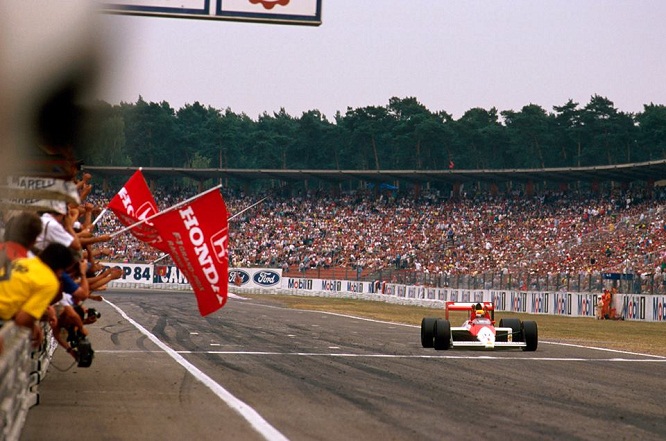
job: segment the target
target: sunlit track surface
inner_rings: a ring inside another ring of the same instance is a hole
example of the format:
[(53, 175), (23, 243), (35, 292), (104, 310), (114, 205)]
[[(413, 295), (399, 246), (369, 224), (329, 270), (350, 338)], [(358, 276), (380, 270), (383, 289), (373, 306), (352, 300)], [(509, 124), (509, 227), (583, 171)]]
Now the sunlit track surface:
[[(40, 439), (39, 426), (52, 419), (62, 426), (74, 409), (85, 406), (85, 417), (77, 420), (86, 427), (103, 427), (107, 439), (177, 439), (193, 432), (199, 440), (242, 439), (269, 439), (273, 436), (257, 430), (242, 413), (247, 406), (280, 436), (293, 440), (363, 440), (463, 439), (473, 433), (486, 439), (664, 439), (666, 424), (661, 391), (666, 390), (666, 358), (542, 341), (537, 352), (515, 350), (489, 351), (436, 351), (420, 347), (419, 328), (326, 313), (284, 309), (256, 300), (231, 299), (220, 312), (205, 318), (199, 317), (193, 297), (187, 293), (113, 293), (104, 296), (113, 304), (98, 304), (103, 317), (90, 331), (97, 354), (92, 368), (50, 372), (42, 389), (42, 404), (31, 410), (23, 439)], [(243, 404), (239, 410), (229, 410), (229, 406), (185, 366), (189, 366)], [(116, 311), (115, 306), (167, 348), (167, 352)], [(79, 405), (56, 404), (69, 398), (64, 391), (78, 389)], [(66, 439), (67, 432), (59, 433), (47, 432), (49, 440)], [(183, 358), (181, 365), (173, 357)]]

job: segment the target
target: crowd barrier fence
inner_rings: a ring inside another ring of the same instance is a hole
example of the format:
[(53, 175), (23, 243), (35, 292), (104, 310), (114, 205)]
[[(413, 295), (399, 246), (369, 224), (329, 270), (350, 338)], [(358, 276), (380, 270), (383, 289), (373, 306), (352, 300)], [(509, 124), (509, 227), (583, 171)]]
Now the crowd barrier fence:
[(540, 274), (527, 271), (509, 272), (503, 270), (466, 274), (432, 273), (422, 270), (395, 268), (389, 267), (371, 271), (360, 268), (329, 268), (317, 267), (285, 273), (285, 277), (291, 275), (296, 278), (317, 279), (335, 279), (361, 281), (366, 280), (378, 280), (407, 285), (424, 285), (432, 287), (475, 290), (480, 289), (504, 290), (541, 291), (594, 292), (614, 288), (619, 292), (637, 294), (666, 294), (666, 271), (656, 271), (652, 273), (636, 274), (629, 272), (585, 272), (573, 273), (569, 272)]

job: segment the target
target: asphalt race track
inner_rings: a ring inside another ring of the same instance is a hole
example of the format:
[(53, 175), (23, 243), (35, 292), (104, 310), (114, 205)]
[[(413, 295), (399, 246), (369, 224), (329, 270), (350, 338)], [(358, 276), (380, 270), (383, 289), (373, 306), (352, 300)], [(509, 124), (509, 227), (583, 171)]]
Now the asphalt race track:
[(89, 328), (96, 358), (90, 368), (71, 367), (72, 358), (59, 349), (40, 388), (40, 404), (30, 409), (21, 440), (263, 440), (450, 440), (471, 439), (508, 440), (579, 440), (618, 439), (663, 440), (666, 435), (666, 358), (545, 342), (541, 341), (538, 351), (437, 351), (421, 348), (419, 328), (318, 312), (285, 309), (274, 304), (269, 297), (258, 301), (230, 298), (225, 308), (206, 318), (200, 317), (193, 294), (150, 291), (132, 292), (115, 291), (105, 293), (106, 302), (89, 304), (103, 313), (101, 319)]

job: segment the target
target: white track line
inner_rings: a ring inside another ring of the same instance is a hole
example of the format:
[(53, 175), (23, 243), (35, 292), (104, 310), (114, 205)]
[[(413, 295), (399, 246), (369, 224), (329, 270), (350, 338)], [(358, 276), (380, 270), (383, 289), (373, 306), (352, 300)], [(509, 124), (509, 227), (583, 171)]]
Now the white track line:
[(651, 357), (666, 360), (666, 357), (658, 355), (639, 353), (628, 351), (618, 350), (606, 348), (596, 347), (577, 344), (566, 343), (560, 342), (539, 342), (554, 345), (583, 348), (586, 349), (591, 349), (610, 352), (641, 356), (646, 357)]
[(238, 413), (260, 434), (267, 440), (274, 441), (288, 441), (288, 439), (259, 415), (256, 411), (245, 403), (234, 396), (204, 373), (186, 360), (178, 353), (162, 342), (155, 336), (134, 320), (128, 316), (125, 312), (114, 304), (105, 299), (104, 301), (115, 309), (120, 315), (134, 326), (161, 349), (193, 375), (198, 380), (207, 387), (230, 407)]

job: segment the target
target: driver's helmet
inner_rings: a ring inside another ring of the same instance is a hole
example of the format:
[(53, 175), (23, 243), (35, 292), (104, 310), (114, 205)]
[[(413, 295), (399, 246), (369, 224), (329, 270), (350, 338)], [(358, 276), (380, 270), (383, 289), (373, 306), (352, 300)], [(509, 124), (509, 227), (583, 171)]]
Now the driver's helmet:
[(485, 312), (481, 304), (479, 303), (478, 302), (475, 306), (475, 314), (476, 318), (481, 318), (485, 316)]

